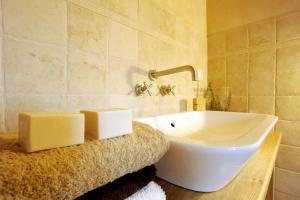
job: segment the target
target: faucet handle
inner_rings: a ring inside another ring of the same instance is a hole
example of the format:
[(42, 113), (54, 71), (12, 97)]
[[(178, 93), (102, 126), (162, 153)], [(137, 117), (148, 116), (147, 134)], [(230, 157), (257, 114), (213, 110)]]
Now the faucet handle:
[(168, 95), (173, 94), (171, 95), (175, 96), (175, 91), (174, 90), (176, 86), (175, 85), (171, 86), (169, 83), (167, 87), (166, 88), (166, 90)]
[(142, 96), (145, 92), (146, 90), (149, 95), (150, 96), (152, 95), (150, 90), (149, 90), (152, 86), (152, 84), (149, 85), (145, 82), (142, 83), (144, 84), (137, 84), (135, 87), (135, 91), (137, 96)]
[(176, 85), (172, 86), (169, 84), (167, 85), (163, 85), (159, 87), (159, 91), (162, 96), (171, 95), (171, 93), (174, 97), (175, 95), (175, 90), (174, 92), (175, 86)]
[(177, 86), (173, 85), (171, 88), (170, 92), (171, 92), (174, 97), (175, 95), (175, 87)]
[(143, 83), (146, 90), (149, 96), (152, 96), (152, 94), (150, 90), (150, 89), (153, 85), (154, 84), (149, 84), (149, 85), (144, 81)]

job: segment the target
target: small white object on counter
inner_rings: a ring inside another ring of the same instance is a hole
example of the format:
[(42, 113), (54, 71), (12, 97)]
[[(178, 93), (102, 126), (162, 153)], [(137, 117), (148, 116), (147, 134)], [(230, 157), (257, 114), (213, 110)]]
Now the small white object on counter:
[(80, 144), (84, 143), (84, 115), (79, 113), (19, 113), (19, 142), (24, 150), (27, 152), (31, 152), (73, 145)]
[(124, 135), (131, 134), (132, 132), (132, 115), (131, 110), (125, 109), (109, 109), (105, 110), (85, 110), (79, 111), (85, 115), (85, 133), (86, 137), (94, 139), (106, 139)]

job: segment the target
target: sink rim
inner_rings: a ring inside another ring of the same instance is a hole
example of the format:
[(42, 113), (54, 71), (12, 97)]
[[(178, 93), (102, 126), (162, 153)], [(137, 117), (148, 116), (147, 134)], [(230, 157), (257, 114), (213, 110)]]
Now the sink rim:
[[(252, 113), (235, 112), (215, 111), (193, 111), (189, 112), (175, 113), (173, 114), (159, 115), (151, 117), (142, 117), (133, 119), (133, 120), (148, 124), (150, 124), (144, 121), (154, 120), (151, 126), (157, 129), (159, 129), (156, 121), (158, 117), (167, 117), (176, 115), (180, 115), (190, 113), (199, 113), (203, 112), (212, 113), (227, 113), (234, 114), (249, 115), (253, 115), (266, 116), (260, 124), (244, 135), (238, 140), (228, 142), (228, 144), (213, 144), (205, 143), (205, 141), (197, 140), (192, 138), (188, 138), (183, 136), (182, 137), (169, 134), (162, 131), (170, 142), (173, 142), (190, 146), (190, 147), (197, 146), (197, 148), (201, 148), (206, 149), (210, 151), (236, 151), (241, 150), (247, 148), (252, 149), (256, 149), (260, 146), (271, 130), (274, 127), (278, 120), (278, 116), (268, 114)], [(249, 141), (245, 141), (240, 144), (236, 142), (248, 137)], [(253, 136), (253, 135), (257, 137), (250, 138), (248, 136)], [(260, 132), (263, 132), (260, 136)]]

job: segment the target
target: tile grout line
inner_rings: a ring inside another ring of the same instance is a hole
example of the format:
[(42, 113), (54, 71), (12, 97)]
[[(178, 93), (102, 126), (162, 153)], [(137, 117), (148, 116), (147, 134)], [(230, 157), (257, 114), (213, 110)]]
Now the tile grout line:
[(3, 36), (16, 41), (21, 42), (27, 42), (32, 43), (36, 45), (43, 45), (52, 46), (58, 48), (64, 48), (65, 46), (65, 44), (57, 44), (49, 42), (44, 41), (36, 40), (25, 38), (21, 36), (17, 36), (6, 33), (4, 33)]
[[(104, 91), (105, 95), (108, 95), (108, 93), (110, 85), (109, 86), (110, 81), (109, 81), (111, 77), (110, 70), (111, 65), (110, 54), (110, 46), (111, 40), (110, 42), (111, 30), (111, 25), (112, 21), (110, 15), (107, 16), (107, 31), (106, 35), (107, 39), (106, 44), (107, 45), (106, 50), (106, 68), (105, 85), (105, 89)], [(109, 2), (108, 9), (108, 14), (110, 13), (110, 4)], [(109, 96), (108, 104), (110, 105), (111, 101), (111, 99)]]
[[(298, 172), (291, 170), (287, 169), (277, 166), (274, 167), (277, 168), (278, 171), (278, 169), (286, 172), (291, 173), (298, 175), (300, 175), (300, 172)], [(275, 169), (275, 171), (276, 171), (276, 170)]]
[(65, 57), (65, 90), (65, 97), (63, 99), (63, 105), (64, 109), (62, 109), (62, 111), (66, 108), (68, 100), (69, 86), (69, 61), (68, 63), (69, 55), (69, 39), (68, 34), (69, 16), (69, 3), (67, 0), (66, 5), (66, 28), (65, 26), (66, 33), (65, 37), (66, 37)]
[(247, 111), (248, 113), (250, 109), (248, 108), (250, 108), (249, 101), (250, 101), (249, 99), (250, 95), (248, 94), (250, 93), (249, 90), (250, 77), (249, 79), (250, 73), (249, 74), (250, 70), (250, 49), (249, 51), (250, 45), (250, 40), (249, 29), (249, 25), (246, 26), (247, 32), (247, 58), (248, 56), (247, 61)]
[(290, 148), (299, 149), (300, 151), (300, 146), (298, 146), (287, 144), (281, 143), (280, 146), (284, 146)]
[(274, 110), (274, 114), (277, 115), (278, 111), (277, 110), (277, 80), (278, 76), (277, 78), (278, 73), (277, 64), (277, 18), (279, 17), (274, 17), (274, 22), (272, 23), (274, 23), (275, 39), (274, 58), (275, 70), (274, 81), (273, 79), (274, 83), (274, 108), (273, 106)]
[(293, 194), (281, 191), (277, 189), (275, 189), (275, 191), (285, 194), (289, 196), (290, 196), (294, 197), (299, 198), (300, 196)]
[[(225, 87), (228, 87), (228, 83), (226, 82), (228, 82), (227, 77), (228, 70), (227, 69), (227, 61), (226, 48), (227, 44), (226, 46), (226, 33), (224, 30), (223, 34), (224, 40), (223, 42), (224, 46), (224, 52), (225, 66)], [(231, 105), (229, 105), (228, 110), (230, 106)], [(229, 92), (232, 93), (232, 91)]]
[(2, 42), (0, 47), (1, 49), (1, 67), (3, 74), (1, 75), (3, 80), (2, 81), (3, 86), (2, 90), (2, 99), (3, 109), (3, 113), (1, 113), (3, 120), (2, 118), (3, 125), (3, 129), (5, 129), (0, 131), (6, 131), (7, 129), (6, 123), (6, 119), (7, 115), (6, 116), (7, 111), (7, 107), (6, 92), (6, 70), (4, 58), (4, 32), (5, 32), (4, 28), (4, 24), (3, 5), (3, 1), (0, 1), (1, 5), (0, 10), (1, 8), (1, 21), (2, 35), (1, 40)]

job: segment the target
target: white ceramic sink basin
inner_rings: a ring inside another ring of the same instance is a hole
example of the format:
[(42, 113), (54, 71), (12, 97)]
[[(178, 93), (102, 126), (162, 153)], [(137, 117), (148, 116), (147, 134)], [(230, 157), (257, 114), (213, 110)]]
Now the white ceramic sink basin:
[(202, 112), (191, 112), (169, 115), (146, 118), (140, 118), (136, 120), (150, 125), (166, 134), (171, 143), (170, 149), (160, 161), (156, 164), (158, 176), (172, 183), (194, 191), (210, 192), (218, 190), (222, 188), (234, 178), (250, 158), (260, 146), (268, 134), (274, 126), (278, 118), (272, 115), (245, 113), (222, 112), (212, 111), (206, 111)]

